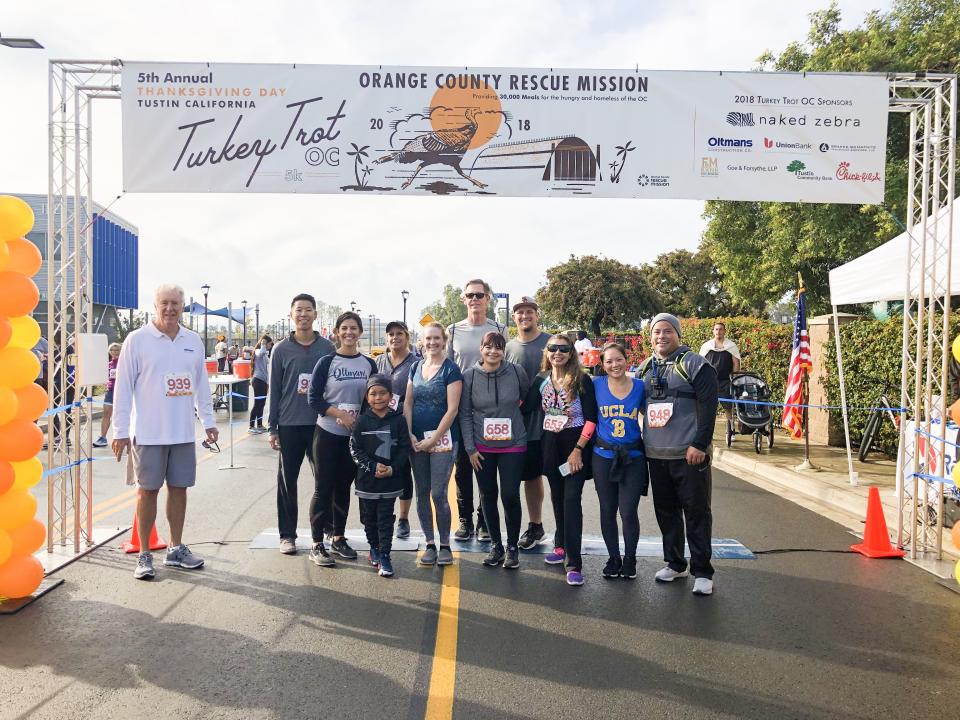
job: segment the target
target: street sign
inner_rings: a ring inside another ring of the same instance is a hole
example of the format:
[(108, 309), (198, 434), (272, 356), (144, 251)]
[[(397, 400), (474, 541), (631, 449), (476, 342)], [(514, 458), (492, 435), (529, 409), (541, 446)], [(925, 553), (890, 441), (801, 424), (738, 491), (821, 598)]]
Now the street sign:
[(423, 328), (429, 324), (434, 321), (433, 316), (426, 312), (423, 317), (420, 319), (419, 323)]

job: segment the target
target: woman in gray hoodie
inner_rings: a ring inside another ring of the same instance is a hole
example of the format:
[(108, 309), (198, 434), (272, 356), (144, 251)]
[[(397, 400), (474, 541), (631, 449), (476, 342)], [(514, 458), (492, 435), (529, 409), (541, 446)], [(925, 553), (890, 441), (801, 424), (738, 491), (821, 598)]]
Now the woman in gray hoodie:
[[(483, 510), (493, 545), (483, 563), (488, 566), (503, 564), (503, 568), (512, 569), (519, 567), (519, 539), (522, 515), (519, 491), (522, 477), (527, 438), (520, 406), (528, 391), (530, 382), (524, 369), (518, 365), (504, 361), (505, 339), (499, 332), (486, 332), (481, 341), (481, 361), (465, 371), (459, 418), (465, 449), (476, 472)], [(502, 540), (497, 498), (498, 494), (498, 470), (500, 479), (499, 494), (503, 505), (507, 529), (507, 547), (505, 552)]]

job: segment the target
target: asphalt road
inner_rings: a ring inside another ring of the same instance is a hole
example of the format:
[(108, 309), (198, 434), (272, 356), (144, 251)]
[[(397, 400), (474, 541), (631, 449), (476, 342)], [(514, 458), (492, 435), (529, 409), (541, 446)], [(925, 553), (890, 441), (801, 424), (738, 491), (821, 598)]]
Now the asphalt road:
[[(133, 560), (112, 543), (57, 573), (66, 583), (16, 615), (0, 617), (0, 718), (341, 718), (484, 718), (955, 718), (960, 697), (960, 597), (935, 584), (933, 577), (901, 561), (872, 561), (853, 554), (798, 552), (759, 555), (757, 560), (716, 560), (716, 594), (708, 599), (691, 595), (689, 579), (661, 587), (652, 581), (660, 559), (641, 558), (636, 582), (602, 580), (603, 557), (585, 557), (586, 586), (567, 588), (560, 570), (543, 565), (541, 556), (524, 555), (519, 573), (482, 567), (479, 554), (464, 554), (442, 588), (442, 570), (417, 568), (414, 553), (395, 553), (397, 577), (384, 580), (362, 563), (340, 562), (334, 570), (317, 568), (302, 554), (291, 559), (271, 550), (247, 550), (247, 543), (264, 528), (275, 527), (275, 456), (258, 436), (237, 442), (237, 460), (246, 470), (219, 471), (224, 455), (201, 463), (198, 487), (191, 492), (186, 538), (208, 567), (194, 573), (162, 568), (152, 584), (132, 580)], [(853, 537), (842, 527), (731, 476), (714, 473), (714, 536), (736, 538), (755, 551), (788, 548), (847, 549)], [(98, 481), (107, 495), (126, 492), (115, 465), (97, 462)], [(599, 534), (596, 498), (589, 484), (585, 492), (586, 532)], [(649, 497), (642, 502), (642, 534), (657, 534)], [(301, 526), (312, 487), (305, 467), (301, 480)], [(109, 514), (109, 505), (97, 514), (106, 525), (130, 514), (130, 507)], [(443, 695), (453, 687), (452, 707)]]

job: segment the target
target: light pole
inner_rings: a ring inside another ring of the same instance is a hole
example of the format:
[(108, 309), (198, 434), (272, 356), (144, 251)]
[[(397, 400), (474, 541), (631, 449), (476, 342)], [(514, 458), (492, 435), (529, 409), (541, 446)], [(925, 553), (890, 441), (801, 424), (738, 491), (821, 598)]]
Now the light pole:
[(368, 328), (369, 336), (369, 350), (372, 355), (374, 336), (374, 331), (373, 327), (374, 323), (374, 314), (370, 312), (369, 319), (369, 324)]
[(201, 286), (204, 296), (204, 339), (205, 355), (209, 352), (208, 331), (208, 295), (210, 287), (207, 283)]
[(259, 303), (255, 305), (255, 332), (256, 338), (258, 341), (260, 336), (259, 315)]
[(352, 300), (350, 303), (351, 311), (353, 312), (357, 312), (356, 307), (357, 302)]
[(409, 294), (408, 290), (402, 290), (401, 293), (403, 301), (403, 321), (406, 326), (407, 317), (406, 313), (407, 301)]
[(243, 324), (242, 339), (242, 347), (247, 347), (247, 337), (246, 316), (246, 312), (247, 302), (244, 298), (241, 302), (243, 312), (242, 313)]

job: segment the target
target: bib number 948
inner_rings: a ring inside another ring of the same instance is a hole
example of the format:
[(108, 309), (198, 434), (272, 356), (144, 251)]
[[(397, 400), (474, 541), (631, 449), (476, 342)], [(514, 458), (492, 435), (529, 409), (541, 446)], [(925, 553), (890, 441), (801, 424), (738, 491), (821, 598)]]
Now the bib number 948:
[(651, 428), (662, 428), (668, 423), (672, 416), (673, 406), (673, 402), (669, 403), (653, 403), (647, 406), (647, 425)]

